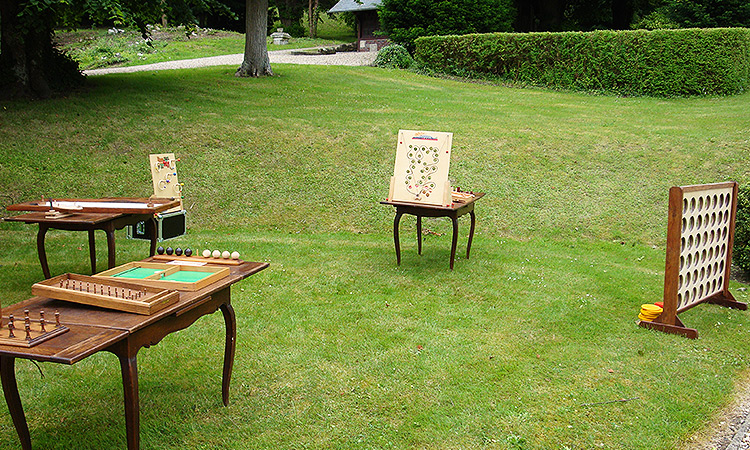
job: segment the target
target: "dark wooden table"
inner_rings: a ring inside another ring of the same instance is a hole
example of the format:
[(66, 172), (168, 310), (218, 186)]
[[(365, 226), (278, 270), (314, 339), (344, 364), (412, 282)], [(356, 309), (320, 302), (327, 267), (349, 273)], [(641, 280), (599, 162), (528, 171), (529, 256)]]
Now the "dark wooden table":
[[(49, 218), (45, 215), (50, 208), (49, 203), (44, 201), (34, 201), (11, 205), (5, 208), (10, 211), (34, 211), (24, 214), (4, 218), (4, 220), (38, 225), (37, 242), (37, 250), (44, 277), (51, 278), (45, 247), (45, 239), (48, 229), (54, 229), (73, 231), (88, 231), (89, 253), (92, 273), (97, 273), (94, 231), (101, 230), (106, 234), (108, 253), (108, 269), (116, 266), (115, 240), (114, 232), (128, 225), (133, 225), (145, 221), (154, 221), (154, 214), (167, 210), (179, 205), (179, 200), (136, 198), (108, 198), (106, 199), (71, 199), (53, 200), (53, 202), (63, 201), (80, 205), (82, 209), (60, 218)], [(154, 256), (157, 240), (155, 222), (151, 228), (150, 245), (150, 255)]]
[(15, 359), (20, 358), (66, 364), (73, 364), (100, 351), (109, 351), (119, 358), (122, 377), (128, 450), (139, 450), (140, 436), (137, 355), (141, 348), (157, 344), (166, 336), (192, 325), (197, 319), (220, 309), (224, 317), (226, 330), (222, 384), (222, 398), (224, 405), (228, 405), (230, 381), (234, 358), (236, 341), (236, 319), (231, 303), (231, 285), (268, 267), (268, 263), (246, 262), (240, 265), (231, 267), (230, 275), (200, 290), (192, 292), (181, 291), (178, 302), (150, 316), (126, 313), (40, 297), (35, 297), (2, 309), (3, 323), (6, 324), (9, 313), (22, 318), (24, 309), (30, 310), (32, 316), (38, 316), (38, 310), (59, 311), (62, 325), (68, 327), (70, 331), (30, 348), (0, 345), (0, 378), (6, 401), (23, 450), (32, 449), (30, 436), (17, 386), (15, 374)]
[(397, 264), (400, 265), (401, 260), (401, 256), (399, 236), (399, 225), (402, 215), (407, 214), (416, 216), (417, 222), (418, 255), (422, 254), (422, 225), (421, 221), (422, 217), (447, 217), (451, 219), (453, 227), (451, 252), (450, 259), (450, 269), (454, 269), (454, 263), (457, 245), (458, 231), (458, 218), (468, 213), (471, 219), (469, 235), (466, 254), (466, 258), (469, 258), (472, 241), (476, 222), (474, 210), (474, 206), (475, 202), (484, 196), (484, 193), (475, 193), (473, 198), (453, 202), (450, 207), (420, 204), (396, 201), (381, 201), (380, 204), (390, 205), (396, 207), (396, 212), (393, 231), (394, 235), (394, 241), (397, 259)]

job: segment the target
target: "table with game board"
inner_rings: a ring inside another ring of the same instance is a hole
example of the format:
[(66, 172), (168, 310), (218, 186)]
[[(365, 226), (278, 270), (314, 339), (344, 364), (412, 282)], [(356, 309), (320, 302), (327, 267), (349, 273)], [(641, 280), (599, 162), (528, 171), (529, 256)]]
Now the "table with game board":
[[(24, 450), (31, 450), (31, 440), (15, 377), (15, 360), (19, 358), (72, 365), (100, 351), (109, 351), (119, 358), (123, 385), (128, 450), (137, 450), (140, 444), (137, 354), (141, 348), (155, 345), (168, 335), (190, 326), (203, 316), (221, 310), (225, 321), (225, 342), (222, 385), (222, 401), (228, 405), (230, 379), (233, 365), (236, 341), (236, 318), (231, 302), (230, 289), (232, 285), (268, 267), (268, 263), (239, 261), (220, 263), (203, 265), (209, 284), (182, 285), (178, 283), (197, 283), (190, 277), (176, 277), (175, 285), (188, 290), (174, 291), (167, 276), (157, 275), (154, 282), (143, 286), (144, 299), (158, 295), (159, 289), (169, 294), (160, 301), (157, 310), (134, 313), (99, 307), (104, 300), (125, 305), (137, 303), (135, 289), (131, 289), (133, 283), (138, 284), (141, 275), (123, 278), (125, 272), (133, 269), (125, 266), (119, 274), (103, 272), (92, 277), (72, 274), (65, 274), (34, 285), (33, 292), (48, 293), (2, 308), (2, 326), (0, 330), (0, 379), (10, 414)], [(47, 322), (47, 332), (65, 331), (33, 346), (16, 346), (3, 343), (9, 341), (8, 332), (9, 316), (14, 315), (17, 319), (25, 316), (39, 317), (41, 311), (46, 311), (47, 317), (59, 316), (59, 325)], [(148, 258), (140, 262), (144, 266), (151, 264), (161, 270), (167, 266), (162, 259)], [(180, 270), (190, 272), (189, 266), (181, 266)]]
[[(51, 277), (45, 247), (45, 237), (48, 230), (53, 229), (88, 232), (89, 251), (92, 273), (96, 273), (96, 261), (94, 231), (101, 230), (105, 232), (108, 246), (108, 268), (116, 266), (114, 231), (141, 222), (154, 220), (154, 214), (177, 207), (181, 202), (176, 198), (103, 198), (101, 199), (45, 199), (15, 204), (5, 207), (10, 211), (31, 211), (25, 214), (5, 218), (4, 220), (38, 225), (37, 242), (37, 251), (45, 279)], [(154, 254), (157, 242), (156, 227), (151, 228), (150, 256)]]
[(450, 259), (450, 269), (454, 269), (454, 263), (457, 246), (458, 230), (458, 218), (466, 214), (470, 214), (470, 229), (466, 254), (466, 258), (469, 258), (476, 220), (474, 209), (474, 203), (486, 194), (473, 192), (468, 195), (454, 198), (450, 206), (444, 206), (412, 203), (408, 202), (388, 200), (379, 202), (382, 204), (394, 206), (396, 211), (393, 230), (395, 247), (398, 265), (400, 265), (401, 257), (399, 234), (399, 225), (402, 215), (406, 214), (415, 215), (417, 219), (418, 254), (421, 255), (422, 249), (422, 217), (446, 217), (451, 219), (453, 232)]

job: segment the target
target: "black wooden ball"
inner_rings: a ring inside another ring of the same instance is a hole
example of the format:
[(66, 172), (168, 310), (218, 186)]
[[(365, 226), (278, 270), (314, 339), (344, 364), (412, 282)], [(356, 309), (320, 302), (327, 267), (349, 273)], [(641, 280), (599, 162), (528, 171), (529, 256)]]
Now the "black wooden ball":
[(193, 256), (192, 255), (192, 249), (188, 248), (187, 247), (184, 251), (184, 255), (187, 257)]
[(183, 251), (180, 247), (176, 248), (174, 252), (176, 256), (181, 256), (183, 252)]
[(160, 246), (156, 249), (158, 254), (160, 255), (164, 254), (165, 250), (164, 247)]
[(166, 250), (166, 254), (168, 255), (172, 255), (174, 251), (171, 247), (167, 247)]

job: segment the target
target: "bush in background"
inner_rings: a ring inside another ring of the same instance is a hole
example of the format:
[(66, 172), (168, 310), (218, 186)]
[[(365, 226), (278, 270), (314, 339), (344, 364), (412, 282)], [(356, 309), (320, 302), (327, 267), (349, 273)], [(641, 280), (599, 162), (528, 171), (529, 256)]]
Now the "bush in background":
[(415, 59), (431, 70), (450, 74), (490, 76), (505, 80), (566, 89), (607, 92), (625, 95), (642, 95), (664, 97), (706, 95), (730, 95), (740, 93), (750, 88), (750, 29), (733, 28), (729, 29), (701, 29), (574, 32), (552, 33), (501, 33), (460, 36), (435, 36), (419, 38), (416, 42)]
[(737, 212), (735, 223), (735, 232), (733, 250), (733, 263), (750, 275), (750, 187), (746, 186), (740, 186), (738, 194)]
[(379, 10), (379, 16), (383, 29), (388, 35), (390, 40), (402, 45), (412, 52), (415, 40), (422, 36), (447, 35), (462, 35), (472, 33), (481, 33), (511, 31), (516, 12), (512, 0), (444, 0), (437, 2), (433, 0), (383, 0)]
[(414, 60), (409, 53), (406, 48), (398, 44), (390, 44), (379, 51), (373, 63), (374, 66), (384, 68), (389, 68), (406, 69), (410, 67), (414, 64)]

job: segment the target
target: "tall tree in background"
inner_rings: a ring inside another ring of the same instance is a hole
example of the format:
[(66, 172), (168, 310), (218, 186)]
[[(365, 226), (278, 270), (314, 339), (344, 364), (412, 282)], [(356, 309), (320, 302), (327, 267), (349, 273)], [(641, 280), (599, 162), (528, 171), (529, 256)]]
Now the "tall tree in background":
[[(195, 26), (197, 22), (194, 12), (211, 10), (228, 12), (228, 8), (216, 0), (110, 0), (102, 1), (80, 0), (0, 0), (0, 97), (33, 97), (46, 98), (56, 91), (65, 91), (83, 83), (84, 79), (78, 68), (78, 64), (55, 48), (52, 38), (55, 27), (75, 27), (86, 21), (90, 23), (126, 24), (134, 26), (140, 30), (145, 39), (148, 35), (147, 24), (160, 23), (165, 12), (173, 24)], [(266, 29), (265, 23), (262, 28), (264, 34)]]
[(262, 76), (273, 75), (267, 50), (267, 42), (266, 44), (267, 29), (268, 0), (246, 0), (246, 30), (245, 47), (243, 61), (241, 65), (236, 72), (234, 76), (243, 77), (258, 77)]

